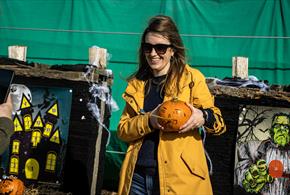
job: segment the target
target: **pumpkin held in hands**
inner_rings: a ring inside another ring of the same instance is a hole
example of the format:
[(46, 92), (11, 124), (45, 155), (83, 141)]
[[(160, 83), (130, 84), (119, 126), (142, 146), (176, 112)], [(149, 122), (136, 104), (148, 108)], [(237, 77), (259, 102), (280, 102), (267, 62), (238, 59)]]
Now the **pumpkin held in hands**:
[(18, 195), (23, 195), (24, 193), (25, 187), (23, 183), (20, 179), (19, 179), (15, 177), (11, 176), (7, 178), (2, 180), (0, 183), (0, 194)]
[(192, 112), (189, 106), (183, 101), (177, 99), (173, 99), (168, 101), (163, 102), (159, 108), (158, 113), (158, 123), (164, 127), (164, 131), (179, 131), (179, 129), (182, 125), (186, 123), (186, 122), (190, 117), (192, 113)]

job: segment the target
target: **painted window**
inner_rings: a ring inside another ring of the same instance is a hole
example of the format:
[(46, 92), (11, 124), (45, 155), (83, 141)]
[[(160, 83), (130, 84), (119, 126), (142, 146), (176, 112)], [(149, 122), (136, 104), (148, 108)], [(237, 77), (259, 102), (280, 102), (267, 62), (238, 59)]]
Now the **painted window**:
[(23, 128), (17, 115), (16, 114), (16, 118), (15, 116), (13, 123), (14, 121), (14, 131), (17, 132), (23, 131)]
[(53, 124), (49, 122), (45, 124), (44, 133), (43, 131), (43, 136), (47, 137), (51, 137), (50, 136), (53, 126)]
[(51, 137), (50, 140), (50, 141), (55, 143), (60, 144), (60, 136), (58, 128)]
[(17, 157), (12, 157), (10, 162), (10, 166), (9, 173), (12, 174), (13, 173), (14, 174), (18, 174), (19, 160)]
[(24, 127), (27, 132), (28, 129), (29, 131), (32, 124), (32, 119), (30, 115), (25, 115), (24, 118)]
[(15, 154), (19, 154), (20, 141), (18, 140), (13, 140), (12, 147), (12, 153)]
[(31, 138), (31, 142), (33, 147), (36, 147), (39, 142), (40, 144), (41, 138), (41, 132), (38, 130), (34, 130), (36, 131), (33, 131)]
[(46, 163), (46, 168), (45, 166), (46, 171), (50, 171), (55, 172), (56, 164), (56, 154), (51, 152), (49, 154), (48, 152)]

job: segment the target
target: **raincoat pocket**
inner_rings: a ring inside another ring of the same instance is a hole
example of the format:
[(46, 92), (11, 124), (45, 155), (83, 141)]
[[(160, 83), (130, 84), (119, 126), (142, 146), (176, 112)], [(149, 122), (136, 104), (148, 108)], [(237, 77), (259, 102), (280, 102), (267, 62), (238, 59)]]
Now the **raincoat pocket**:
[(181, 158), (189, 170), (191, 174), (192, 174), (199, 177), (204, 180), (206, 176), (206, 171), (204, 171), (202, 167), (197, 163), (198, 159), (194, 159), (192, 152), (187, 151), (183, 151), (181, 155)]

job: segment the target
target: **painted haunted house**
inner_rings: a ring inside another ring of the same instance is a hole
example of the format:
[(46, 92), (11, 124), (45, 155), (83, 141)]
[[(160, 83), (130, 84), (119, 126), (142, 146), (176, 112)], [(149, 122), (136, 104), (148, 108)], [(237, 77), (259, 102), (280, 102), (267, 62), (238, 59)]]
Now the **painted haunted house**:
[[(65, 144), (60, 135), (60, 129), (56, 126), (59, 119), (59, 109), (58, 102), (54, 101), (46, 110), (40, 110), (35, 115), (31, 102), (28, 101), (27, 97), (23, 94), (20, 106), (20, 114), (15, 114), (14, 119), (14, 130), (15, 132), (11, 139), (9, 151), (9, 162), (6, 169), (6, 173), (10, 175), (14, 175), (23, 180), (27, 184), (43, 182), (58, 184), (61, 179), (61, 172), (63, 160), (63, 152)], [(43, 117), (41, 113), (43, 113)]]

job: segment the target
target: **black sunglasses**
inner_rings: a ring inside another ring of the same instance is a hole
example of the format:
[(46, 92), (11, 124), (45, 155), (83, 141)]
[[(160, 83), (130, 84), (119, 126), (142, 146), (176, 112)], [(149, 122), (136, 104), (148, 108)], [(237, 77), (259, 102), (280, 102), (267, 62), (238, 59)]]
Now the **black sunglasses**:
[(149, 43), (142, 43), (142, 48), (145, 54), (146, 53), (151, 53), (153, 48), (154, 48), (155, 52), (159, 55), (161, 55), (165, 54), (168, 48), (173, 46), (169, 44), (168, 45), (166, 44), (159, 44), (153, 45)]

